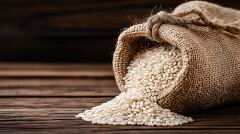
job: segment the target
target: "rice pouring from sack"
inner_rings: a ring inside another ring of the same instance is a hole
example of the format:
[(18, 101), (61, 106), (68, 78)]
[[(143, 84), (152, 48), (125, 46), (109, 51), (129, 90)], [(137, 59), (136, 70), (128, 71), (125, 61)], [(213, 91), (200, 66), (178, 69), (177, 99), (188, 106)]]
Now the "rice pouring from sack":
[(181, 53), (179, 49), (173, 46), (166, 44), (159, 44), (152, 48), (145, 49), (137, 53), (129, 65), (127, 69), (128, 71), (124, 78), (126, 91), (124, 91), (117, 96), (113, 99), (109, 101), (77, 115), (75, 116), (78, 118), (80, 117), (84, 120), (99, 124), (127, 125), (135, 125), (161, 126), (171, 125), (169, 126), (179, 125), (193, 121), (192, 117), (186, 117), (182, 115), (172, 112), (168, 109), (164, 109), (159, 105), (158, 100), (161, 94), (161, 92), (168, 88), (175, 79), (182, 68), (182, 60)]

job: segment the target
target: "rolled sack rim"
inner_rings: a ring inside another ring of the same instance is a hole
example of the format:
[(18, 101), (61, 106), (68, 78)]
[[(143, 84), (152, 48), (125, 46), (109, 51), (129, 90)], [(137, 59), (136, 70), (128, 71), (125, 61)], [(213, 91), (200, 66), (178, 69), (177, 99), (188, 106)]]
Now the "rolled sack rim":
[[(183, 31), (183, 30), (180, 31), (178, 30), (184, 28), (184, 31), (186, 31), (186, 28), (178, 26), (167, 24), (162, 24), (162, 25), (159, 29), (159, 38), (162, 40), (157, 40), (150, 37), (147, 33), (146, 27), (145, 23), (142, 24), (140, 24), (129, 27), (129, 28), (121, 33), (118, 39), (117, 46), (116, 44), (116, 48), (117, 50), (119, 45), (124, 45), (120, 43), (123, 43), (127, 38), (127, 40), (139, 37), (143, 37), (149, 39), (149, 40), (161, 43), (161, 42), (165, 42), (169, 44), (179, 48), (181, 52), (182, 56), (182, 61), (183, 65), (181, 70), (177, 75), (177, 77), (168, 88), (164, 89), (164, 90), (160, 95), (158, 99), (158, 101), (160, 100), (164, 100), (169, 97), (174, 93), (178, 92), (178, 91), (183, 88), (179, 88), (183, 82), (184, 78), (187, 76), (188, 70), (190, 53), (188, 48), (189, 44), (196, 43), (198, 42), (194, 41), (190, 38), (186, 39), (187, 34), (183, 36)], [(123, 77), (120, 78), (116, 77), (119, 74), (115, 74), (118, 71), (114, 71), (114, 75), (117, 85), (120, 90), (120, 91), (124, 91), (124, 82)], [(118, 60), (120, 59), (117, 59), (113, 58), (113, 70), (116, 70), (115, 69), (115, 64), (119, 63)], [(119, 56), (122, 51), (120, 49), (118, 53), (114, 52), (114, 56), (112, 57), (119, 57)], [(169, 36), (170, 32), (172, 35)], [(128, 44), (123, 44), (126, 45), (130, 45)]]

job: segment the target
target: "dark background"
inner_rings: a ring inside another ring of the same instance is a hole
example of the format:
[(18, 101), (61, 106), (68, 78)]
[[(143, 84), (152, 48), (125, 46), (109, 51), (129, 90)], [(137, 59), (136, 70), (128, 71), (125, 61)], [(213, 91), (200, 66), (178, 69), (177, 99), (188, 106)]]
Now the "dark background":
[[(185, 0), (38, 0), (0, 0), (0, 62), (70, 62), (107, 63), (111, 63), (112, 56), (117, 38), (121, 30), (126, 27), (133, 24), (133, 22), (141, 20), (147, 17), (154, 10), (158, 10), (162, 9), (170, 11), (179, 4), (185, 2)], [(208, 0), (221, 5), (240, 9), (240, 4), (239, 0)]]

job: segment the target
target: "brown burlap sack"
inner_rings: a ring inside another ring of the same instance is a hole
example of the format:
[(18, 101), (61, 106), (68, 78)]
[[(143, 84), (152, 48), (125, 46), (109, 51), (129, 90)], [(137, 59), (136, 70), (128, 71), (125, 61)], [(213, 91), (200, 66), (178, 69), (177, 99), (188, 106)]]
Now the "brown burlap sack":
[(235, 102), (240, 100), (240, 34), (240, 11), (228, 8), (225, 8), (211, 3), (200, 1), (192, 1), (178, 6), (172, 13), (160, 12), (150, 17), (146, 23), (144, 23), (132, 26), (121, 33), (117, 43), (113, 58), (113, 69), (117, 85), (121, 91), (125, 90), (123, 78), (127, 72), (127, 67), (135, 54), (144, 46), (151, 45), (157, 45), (163, 42), (176, 46), (181, 50), (183, 63), (183, 67), (173, 84), (162, 92), (159, 99), (159, 103), (162, 107), (170, 109), (176, 112), (185, 112), (222, 105), (228, 103)]

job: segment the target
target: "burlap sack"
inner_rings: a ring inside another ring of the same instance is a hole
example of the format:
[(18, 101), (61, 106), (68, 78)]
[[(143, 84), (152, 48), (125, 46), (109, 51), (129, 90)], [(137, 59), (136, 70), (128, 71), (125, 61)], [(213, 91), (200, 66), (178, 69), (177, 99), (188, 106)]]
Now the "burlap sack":
[(113, 58), (113, 69), (117, 85), (121, 91), (125, 90), (123, 78), (127, 72), (127, 67), (135, 54), (142, 46), (151, 45), (155, 45), (162, 44), (159, 42), (166, 42), (174, 46), (176, 46), (181, 50), (183, 63), (183, 67), (173, 84), (162, 92), (159, 99), (159, 103), (162, 107), (170, 109), (176, 112), (186, 112), (225, 104), (238, 101), (240, 100), (240, 38), (239, 34), (240, 24), (240, 11), (228, 8), (225, 8), (211, 3), (200, 1), (192, 1), (178, 6), (172, 13), (160, 12), (157, 14), (150, 17), (146, 23), (144, 23), (132, 26), (121, 33), (117, 43)]

